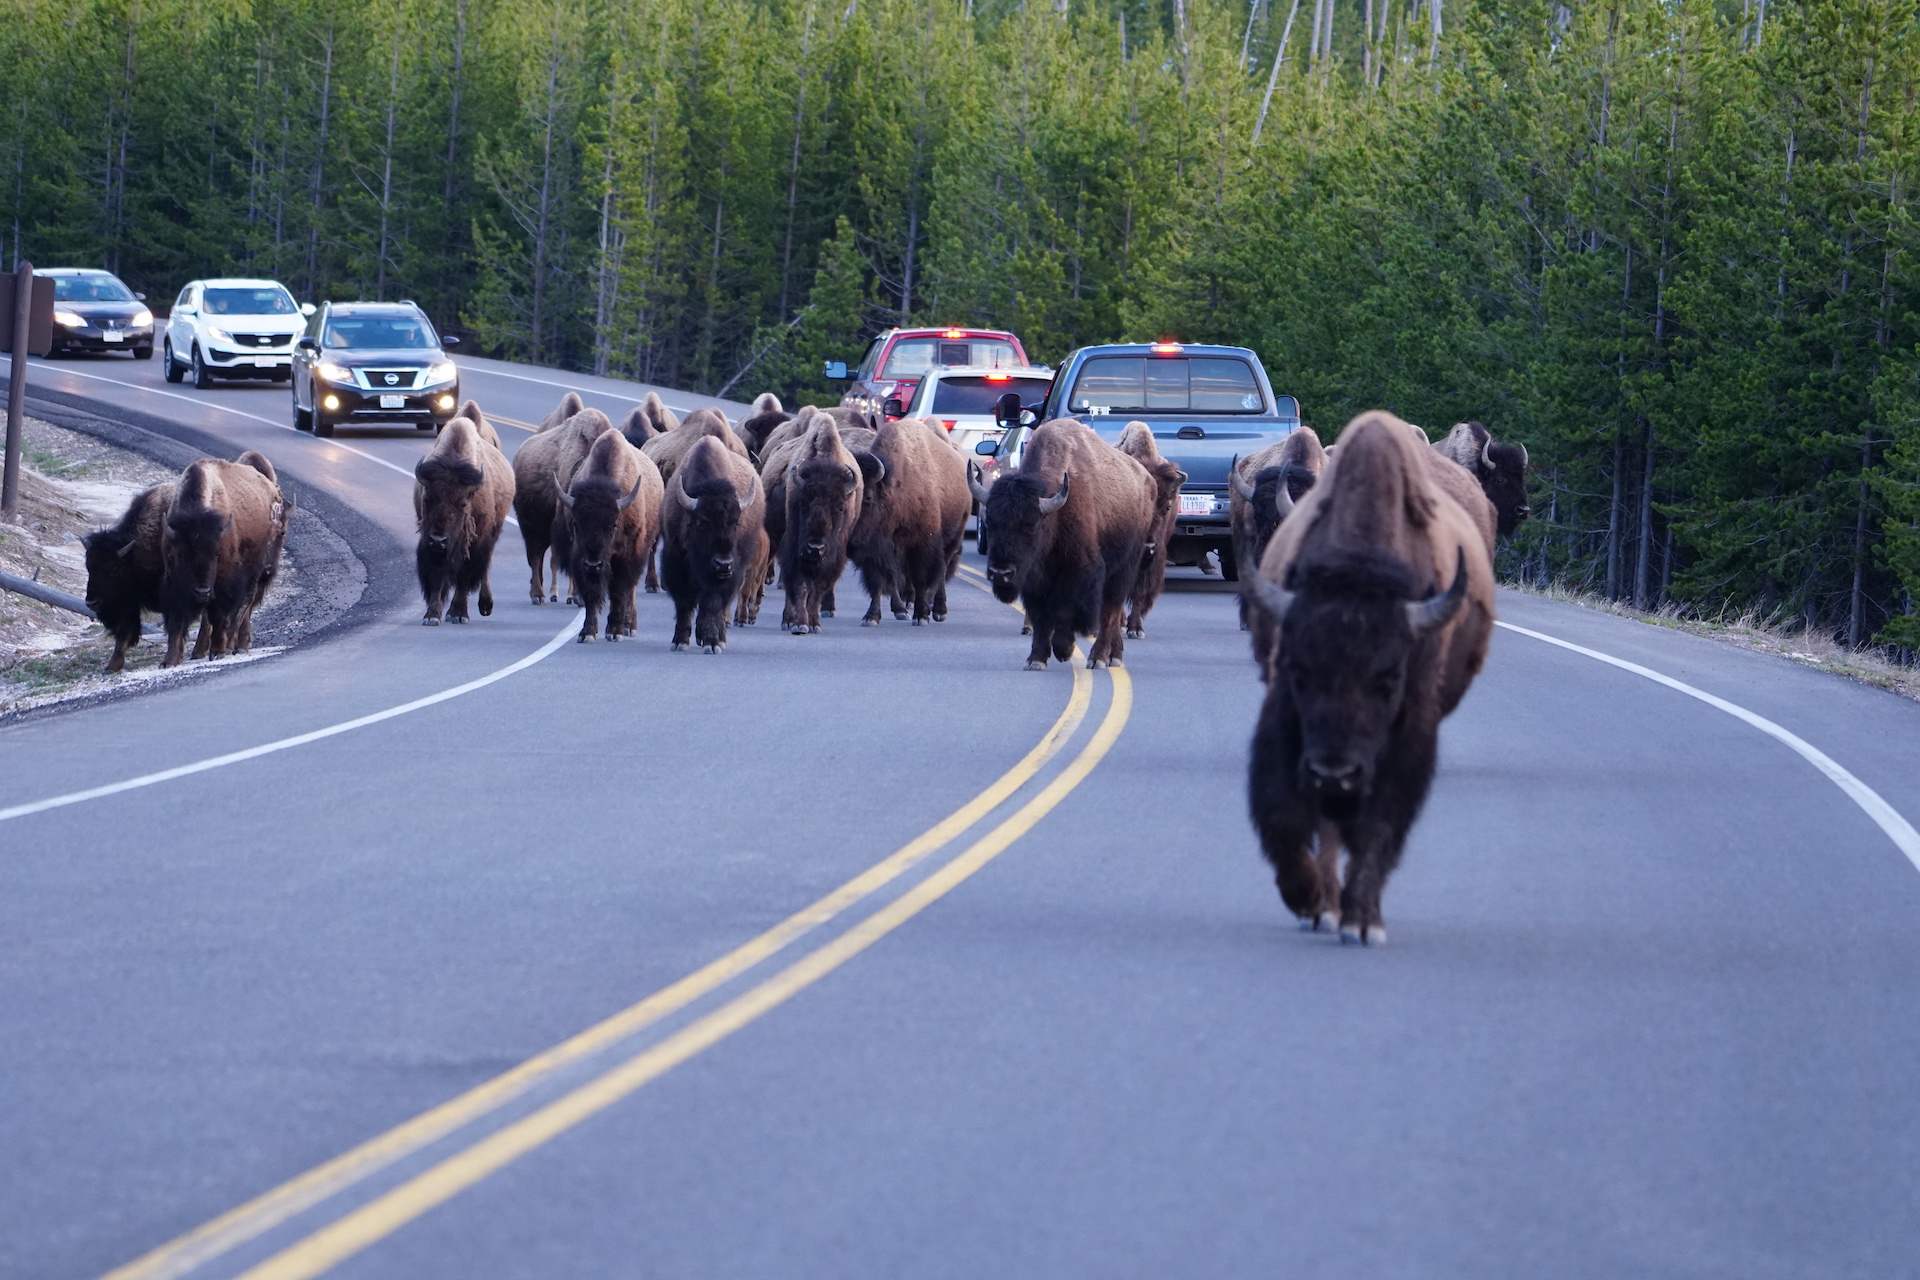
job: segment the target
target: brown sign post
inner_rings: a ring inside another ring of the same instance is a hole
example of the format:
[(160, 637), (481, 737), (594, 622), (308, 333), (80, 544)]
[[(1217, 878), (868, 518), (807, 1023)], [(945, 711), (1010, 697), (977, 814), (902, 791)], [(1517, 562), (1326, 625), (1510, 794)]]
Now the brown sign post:
[(45, 356), (50, 352), (52, 338), (53, 280), (34, 276), (31, 263), (23, 260), (13, 277), (0, 276), (0, 349), (11, 352), (3, 474), (0, 478), (0, 512), (11, 516), (17, 508), (18, 472), (24, 416), (24, 399), (29, 355)]

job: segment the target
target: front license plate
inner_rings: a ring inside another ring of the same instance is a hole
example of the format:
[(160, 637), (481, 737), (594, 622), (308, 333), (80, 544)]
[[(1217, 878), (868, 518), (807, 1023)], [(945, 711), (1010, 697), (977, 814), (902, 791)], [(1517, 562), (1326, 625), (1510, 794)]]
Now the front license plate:
[(253, 363), (255, 368), (262, 369), (271, 369), (275, 367), (275, 362), (270, 360), (256, 359)]
[(122, 341), (123, 336), (121, 332), (117, 331), (108, 330), (103, 332), (102, 336), (103, 342), (114, 343)]
[(1179, 498), (1179, 516), (1206, 516), (1212, 514), (1213, 500), (1211, 495), (1182, 493)]
[(399, 395), (381, 395), (380, 400), (380, 407), (384, 409), (400, 409), (404, 407), (406, 397)]

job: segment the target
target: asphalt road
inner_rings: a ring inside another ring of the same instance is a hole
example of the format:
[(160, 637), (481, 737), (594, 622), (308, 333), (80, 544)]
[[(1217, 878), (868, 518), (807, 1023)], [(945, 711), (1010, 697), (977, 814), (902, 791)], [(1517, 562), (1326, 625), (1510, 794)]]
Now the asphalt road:
[[(157, 364), (36, 361), (34, 388), (224, 452), (266, 451), (296, 492), (363, 516), (345, 531), (371, 582), (353, 625), (214, 679), (0, 727), (0, 1275), (352, 1276), (1888, 1276), (1914, 1274), (1920, 1252), (1920, 836), (1920, 707), (1777, 659), (1509, 593), (1489, 669), (1444, 732), (1441, 777), (1385, 902), (1392, 944), (1367, 952), (1296, 931), (1274, 895), (1244, 815), (1244, 753), (1260, 694), (1228, 594), (1193, 577), (1174, 584), (1121, 673), (1025, 672), (1017, 619), (962, 574), (945, 626), (860, 628), (845, 612), (815, 638), (746, 628), (720, 657), (669, 653), (667, 597), (642, 596), (637, 644), (573, 646), (574, 610), (529, 605), (516, 533), (495, 561), (496, 615), (464, 628), (421, 629), (410, 565), (412, 430), (296, 436), (283, 389), (164, 387)], [(644, 388), (463, 359), (464, 388), (501, 421), (535, 422), (567, 386), (622, 412)]]

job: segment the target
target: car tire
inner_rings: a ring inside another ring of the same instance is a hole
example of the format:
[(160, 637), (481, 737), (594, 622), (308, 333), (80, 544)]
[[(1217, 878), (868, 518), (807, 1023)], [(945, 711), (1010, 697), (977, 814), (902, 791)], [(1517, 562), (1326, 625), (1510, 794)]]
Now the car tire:
[(313, 425), (311, 412), (303, 409), (298, 405), (297, 398), (293, 404), (292, 416), (294, 429), (304, 432), (311, 431)]
[(133, 351), (133, 355), (136, 360), (150, 360), (154, 354), (154, 348), (150, 345), (142, 347), (136, 347)]
[(163, 376), (165, 381), (170, 384), (179, 384), (182, 380), (182, 371), (174, 355), (169, 337), (164, 340), (162, 353), (163, 365)]
[(335, 425), (322, 414), (315, 411), (313, 418), (313, 433), (320, 438), (333, 438), (335, 431)]
[(193, 386), (197, 389), (206, 390), (213, 386), (213, 375), (202, 359), (196, 343), (190, 354), (190, 366)]
[(291, 369), (278, 369), (271, 372), (271, 378), (272, 382), (280, 384), (286, 384), (291, 382)]

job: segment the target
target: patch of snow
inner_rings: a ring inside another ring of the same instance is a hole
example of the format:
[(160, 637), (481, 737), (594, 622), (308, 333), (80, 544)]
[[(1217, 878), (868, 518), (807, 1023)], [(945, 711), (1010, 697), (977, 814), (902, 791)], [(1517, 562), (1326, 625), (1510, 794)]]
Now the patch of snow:
[(110, 524), (117, 521), (126, 510), (134, 496), (147, 487), (126, 481), (106, 480), (68, 480), (48, 477), (48, 483), (77, 511)]

